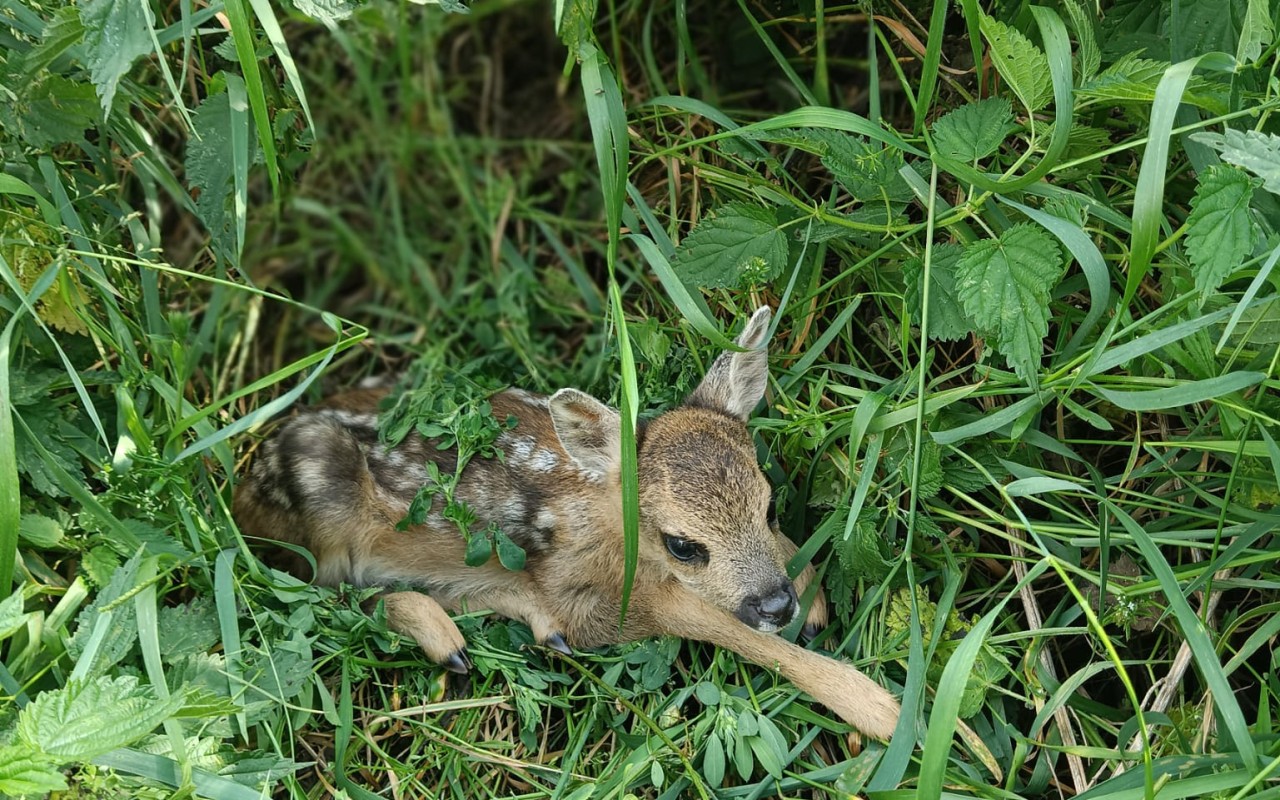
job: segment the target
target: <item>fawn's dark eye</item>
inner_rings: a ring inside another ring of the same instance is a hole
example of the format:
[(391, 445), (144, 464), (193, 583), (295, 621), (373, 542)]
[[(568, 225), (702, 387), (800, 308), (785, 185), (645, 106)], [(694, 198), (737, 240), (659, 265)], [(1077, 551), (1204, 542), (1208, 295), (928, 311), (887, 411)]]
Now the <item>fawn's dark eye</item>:
[(688, 539), (664, 534), (664, 543), (669, 553), (678, 560), (684, 562), (704, 562), (708, 559), (706, 549), (701, 545)]

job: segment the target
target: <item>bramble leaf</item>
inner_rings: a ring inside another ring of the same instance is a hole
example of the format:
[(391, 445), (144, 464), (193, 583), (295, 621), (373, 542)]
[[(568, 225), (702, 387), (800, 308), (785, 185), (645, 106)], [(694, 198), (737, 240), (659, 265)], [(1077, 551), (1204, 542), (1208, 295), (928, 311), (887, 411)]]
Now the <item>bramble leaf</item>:
[(776, 277), (785, 266), (788, 253), (788, 242), (773, 209), (744, 202), (733, 202), (720, 207), (712, 216), (705, 218), (685, 237), (676, 250), (672, 265), (679, 276), (689, 285), (704, 288), (736, 288), (744, 285), (764, 283)]
[(967, 247), (957, 266), (957, 294), (969, 317), (983, 330), (995, 337), (997, 347), (1020, 377), (1030, 381), (1036, 372), (1042, 355), (1042, 342), (1048, 331), (1048, 305), (1051, 291), (1063, 273), (1062, 258), (1056, 241), (1041, 229), (1029, 223), (1021, 223), (1006, 230), (999, 238), (980, 241)]
[(991, 59), (997, 70), (1027, 109), (1034, 112), (1044, 108), (1053, 97), (1053, 93), (1048, 60), (1044, 53), (1020, 32), (982, 13), (980, 19), (980, 29), (983, 36), (988, 42)]
[[(957, 296), (955, 270), (965, 249), (960, 245), (946, 243), (934, 246), (929, 274), (929, 317), (928, 338), (935, 340), (958, 340), (968, 335), (973, 329)], [(905, 300), (913, 323), (919, 325), (921, 320), (923, 265), (922, 258), (913, 258), (902, 264), (906, 287)]]
[(958, 107), (937, 120), (933, 126), (933, 138), (936, 151), (942, 155), (957, 161), (968, 163), (982, 159), (997, 151), (1007, 134), (1014, 129), (1011, 105), (1007, 98), (994, 97)]
[(119, 81), (129, 70), (137, 58), (150, 52), (152, 47), (148, 33), (155, 21), (149, 3), (135, 0), (88, 0), (81, 8), (81, 18), (84, 28), (83, 42), (86, 50), (86, 63), (90, 70), (93, 83), (97, 88), (104, 114), (108, 116)]
[(1248, 208), (1255, 187), (1248, 175), (1236, 168), (1228, 166), (1212, 166), (1201, 176), (1187, 220), (1187, 250), (1189, 254), (1201, 305), (1241, 263), (1253, 249), (1252, 227)]

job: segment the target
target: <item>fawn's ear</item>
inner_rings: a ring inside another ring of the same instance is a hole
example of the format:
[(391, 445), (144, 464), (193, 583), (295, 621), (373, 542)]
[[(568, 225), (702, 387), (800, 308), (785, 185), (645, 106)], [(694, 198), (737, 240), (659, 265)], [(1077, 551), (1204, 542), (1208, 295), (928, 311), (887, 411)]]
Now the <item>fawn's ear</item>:
[(726, 351), (716, 358), (703, 380), (688, 398), (685, 404), (713, 409), (745, 421), (763, 397), (768, 378), (767, 339), (772, 312), (768, 306), (762, 306), (751, 317), (736, 342), (744, 351)]
[(550, 414), (556, 434), (565, 451), (581, 470), (594, 479), (601, 479), (620, 465), (621, 450), (620, 446), (621, 430), (620, 417), (618, 412), (587, 394), (578, 390), (565, 388), (558, 391), (549, 399)]

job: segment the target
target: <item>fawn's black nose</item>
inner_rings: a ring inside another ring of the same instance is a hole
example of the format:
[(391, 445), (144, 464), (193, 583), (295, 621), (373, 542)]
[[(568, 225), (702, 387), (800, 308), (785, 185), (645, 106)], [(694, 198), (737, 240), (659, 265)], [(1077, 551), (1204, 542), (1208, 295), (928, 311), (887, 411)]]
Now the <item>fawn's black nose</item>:
[(766, 632), (776, 631), (791, 622), (798, 610), (798, 599), (791, 583), (784, 583), (774, 591), (744, 600), (737, 616), (744, 622), (755, 629)]

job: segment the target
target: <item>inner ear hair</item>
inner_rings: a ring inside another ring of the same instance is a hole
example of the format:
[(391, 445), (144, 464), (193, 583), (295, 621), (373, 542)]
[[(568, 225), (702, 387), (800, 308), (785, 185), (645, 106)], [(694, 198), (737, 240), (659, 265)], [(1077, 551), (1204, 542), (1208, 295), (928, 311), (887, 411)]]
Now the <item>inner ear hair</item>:
[(581, 470), (594, 478), (601, 478), (620, 465), (621, 419), (617, 411), (580, 390), (566, 388), (556, 392), (549, 400), (549, 411), (557, 437), (565, 451)]
[(735, 343), (744, 350), (725, 351), (716, 358), (703, 380), (685, 402), (689, 405), (708, 408), (745, 421), (763, 397), (768, 379), (767, 346), (772, 310), (767, 306), (761, 306), (751, 317)]

